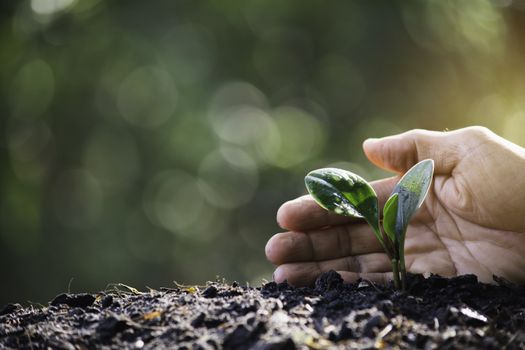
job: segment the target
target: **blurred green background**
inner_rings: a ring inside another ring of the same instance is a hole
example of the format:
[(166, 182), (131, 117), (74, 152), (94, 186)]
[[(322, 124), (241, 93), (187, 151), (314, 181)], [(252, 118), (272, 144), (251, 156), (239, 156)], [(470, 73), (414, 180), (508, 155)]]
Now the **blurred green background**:
[(97, 291), (116, 281), (139, 288), (171, 286), (173, 280), (183, 283), (200, 283), (220, 277), (255, 284), (271, 277), (272, 267), (264, 258), (264, 244), (278, 229), (274, 214), (283, 201), (305, 193), (302, 176), (313, 168), (334, 165), (355, 171), (370, 179), (386, 176), (367, 162), (361, 151), (362, 140), (416, 128), (451, 129), (474, 124), (484, 125), (520, 144), (525, 143), (525, 1), (347, 1), (281, 1), (259, 0), (237, 1), (171, 1), (36, 0), (3, 2), (0, 17), (0, 267), (0, 302), (45, 302), (62, 291)]

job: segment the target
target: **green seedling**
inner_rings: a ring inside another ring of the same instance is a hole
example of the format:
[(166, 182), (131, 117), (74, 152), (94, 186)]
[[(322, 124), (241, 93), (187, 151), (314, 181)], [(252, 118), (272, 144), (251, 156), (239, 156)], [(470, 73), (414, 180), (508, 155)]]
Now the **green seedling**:
[(381, 230), (378, 200), (376, 193), (370, 184), (360, 176), (345, 170), (334, 168), (325, 168), (312, 171), (305, 178), (305, 183), (309, 192), (318, 204), (323, 208), (341, 215), (360, 218), (366, 220), (391, 261), (395, 288), (406, 290), (406, 274), (404, 250), (405, 237), (409, 221), (422, 204), (428, 192), (432, 180), (434, 169), (434, 162), (429, 158), (416, 164), (402, 177), (393, 190), (383, 209), (382, 229)]

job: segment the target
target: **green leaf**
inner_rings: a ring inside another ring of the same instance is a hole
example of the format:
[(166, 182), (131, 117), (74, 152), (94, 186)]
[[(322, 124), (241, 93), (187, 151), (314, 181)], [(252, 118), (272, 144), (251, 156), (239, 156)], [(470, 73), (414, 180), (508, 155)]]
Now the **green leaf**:
[(310, 172), (305, 178), (305, 183), (309, 192), (320, 206), (341, 215), (363, 218), (373, 227), (375, 231), (379, 231), (378, 218), (378, 202), (376, 193), (366, 180), (355, 174), (341, 169), (333, 168), (324, 168)]
[(398, 193), (398, 208), (396, 218), (395, 230), (397, 238), (400, 243), (400, 249), (403, 249), (404, 236), (409, 222), (414, 213), (419, 209), (427, 195), (432, 180), (434, 169), (434, 161), (430, 159), (426, 159), (413, 166), (401, 179), (393, 190), (393, 194)]
[(383, 211), (383, 226), (384, 230), (391, 242), (395, 242), (396, 235), (395, 232), (395, 227), (398, 208), (398, 193), (394, 193), (386, 202)]

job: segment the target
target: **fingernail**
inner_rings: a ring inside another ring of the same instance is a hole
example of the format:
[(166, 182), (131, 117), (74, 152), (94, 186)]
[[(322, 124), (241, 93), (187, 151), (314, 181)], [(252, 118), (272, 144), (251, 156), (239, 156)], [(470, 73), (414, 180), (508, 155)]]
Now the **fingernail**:
[(380, 139), (376, 138), (369, 138), (365, 140), (364, 143), (374, 143), (378, 141)]
[(369, 138), (365, 140), (363, 144), (363, 147), (367, 147), (367, 145), (369, 146), (375, 144), (373, 143), (377, 143), (379, 139), (377, 138)]

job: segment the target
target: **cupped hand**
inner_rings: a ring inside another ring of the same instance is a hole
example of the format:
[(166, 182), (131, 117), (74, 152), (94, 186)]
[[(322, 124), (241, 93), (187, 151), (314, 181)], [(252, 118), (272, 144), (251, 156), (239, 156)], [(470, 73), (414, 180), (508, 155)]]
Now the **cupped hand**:
[[(518, 283), (525, 283), (525, 150), (482, 127), (470, 127), (449, 132), (414, 130), (398, 135), (364, 141), (363, 148), (368, 159), (379, 167), (397, 174), (393, 177), (372, 182), (382, 208), (400, 176), (418, 161), (429, 158), (435, 160), (435, 177), (424, 204), (413, 218), (407, 230), (405, 253), (407, 271), (415, 273), (431, 272), (448, 277), (472, 273), (482, 281), (491, 282), (493, 274)], [(313, 283), (320, 273), (334, 269), (348, 282), (363, 278), (378, 282), (386, 282), (392, 278), (390, 262), (369, 226), (365, 222), (331, 213), (318, 206), (310, 196), (303, 196), (283, 204), (277, 214), (278, 224), (287, 231), (273, 236), (266, 245), (266, 257), (277, 266), (273, 277), (278, 283), (285, 280), (295, 285), (308, 285)]]

